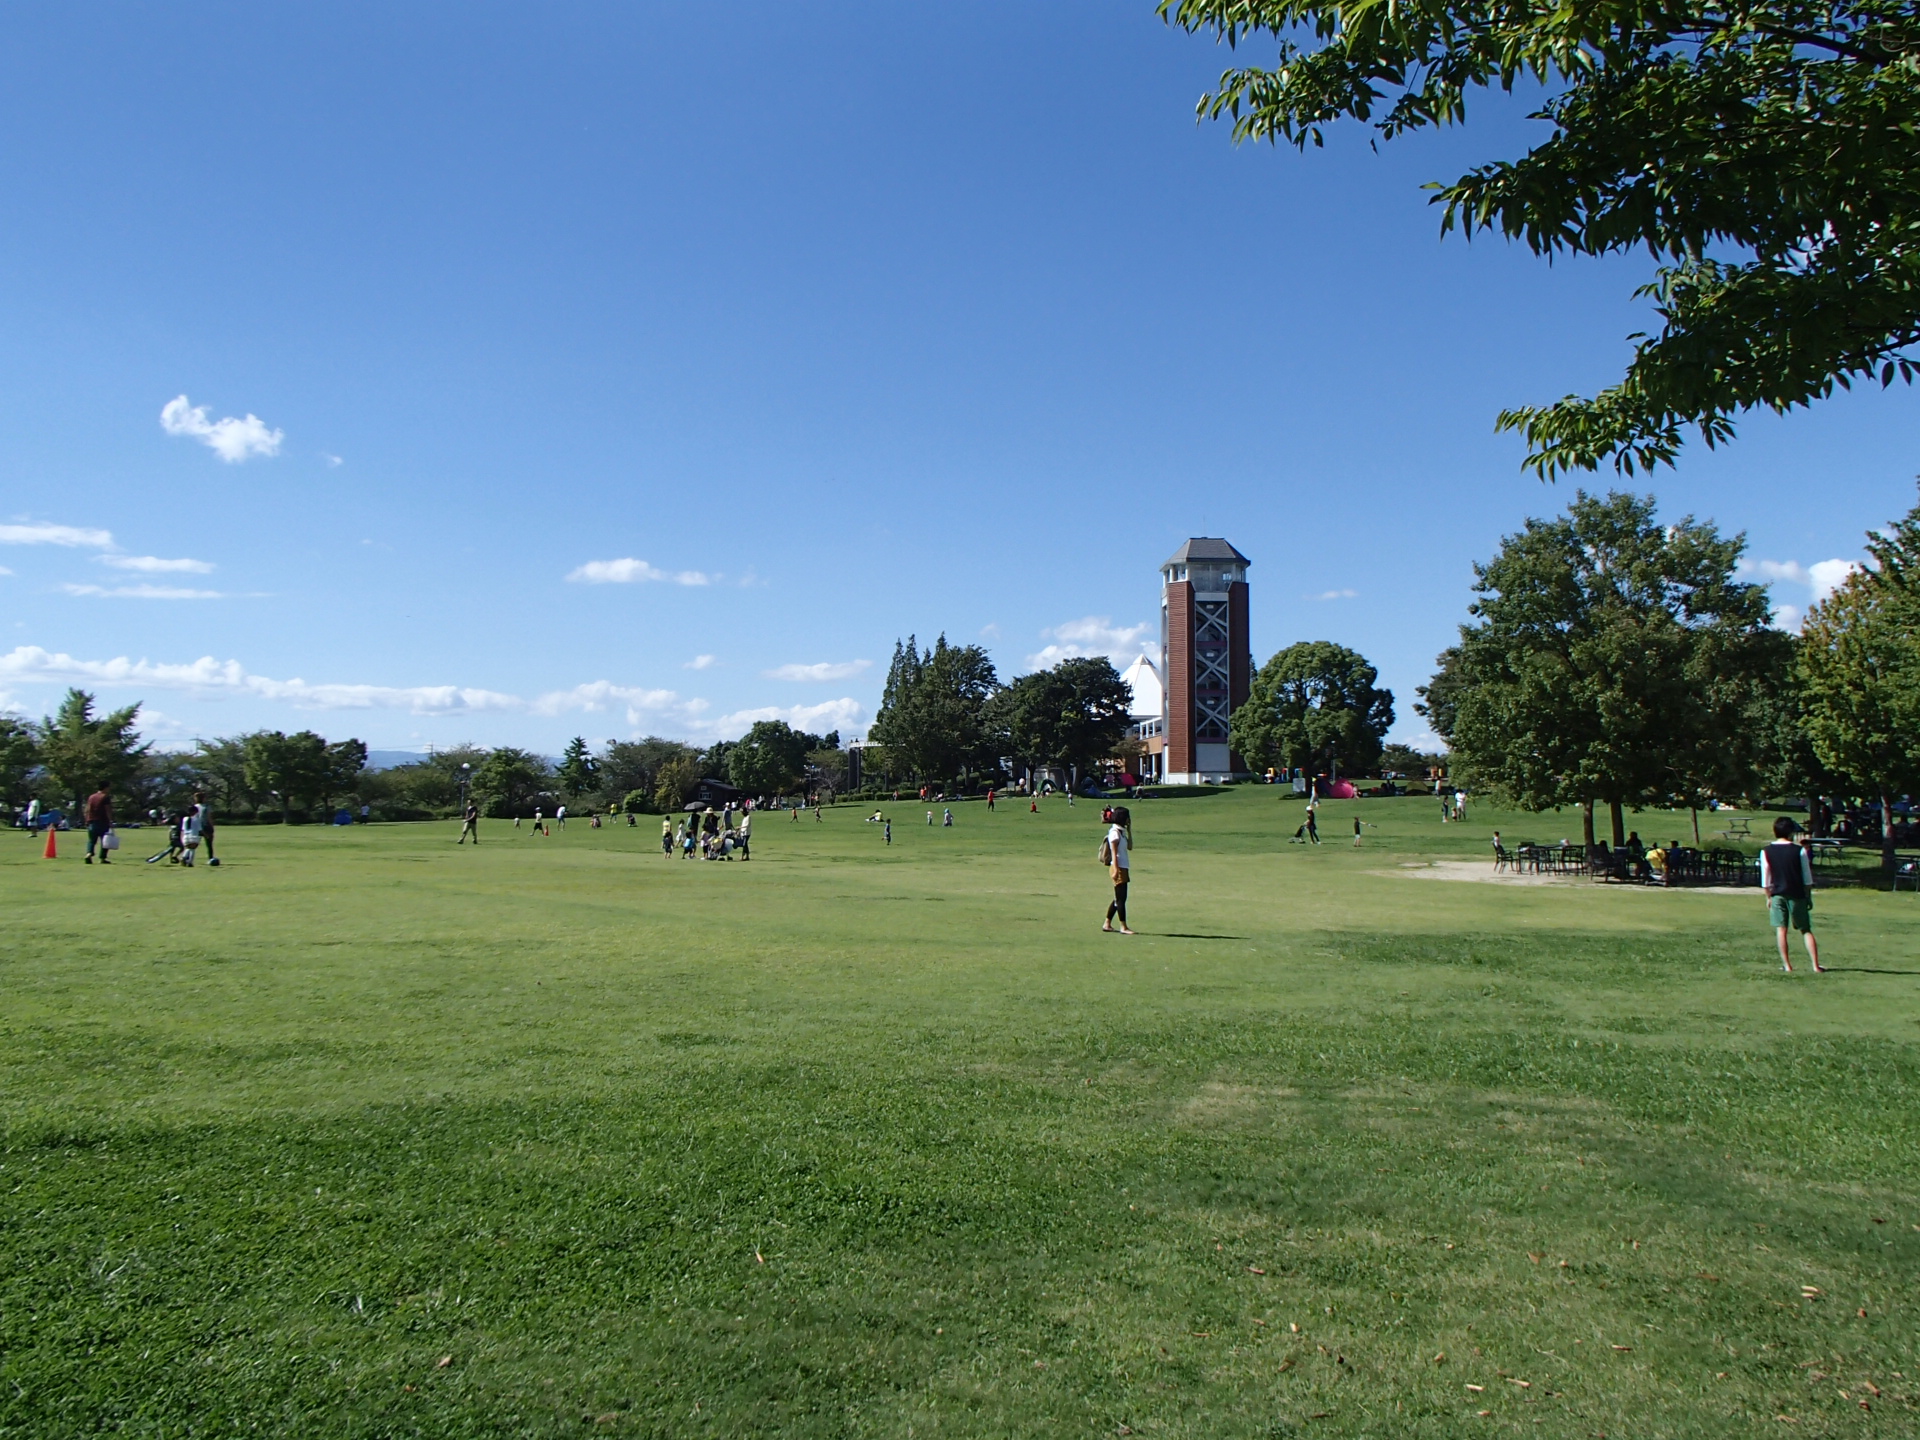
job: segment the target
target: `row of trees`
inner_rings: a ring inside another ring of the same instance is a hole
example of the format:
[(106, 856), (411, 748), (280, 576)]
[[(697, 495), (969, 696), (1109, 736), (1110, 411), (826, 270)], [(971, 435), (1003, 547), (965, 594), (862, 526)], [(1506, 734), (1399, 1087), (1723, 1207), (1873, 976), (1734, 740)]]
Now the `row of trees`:
[(1920, 507), (1867, 542), (1872, 561), (1811, 611), (1798, 637), (1773, 626), (1765, 588), (1736, 578), (1746, 541), (1689, 518), (1662, 525), (1651, 496), (1580, 494), (1561, 518), (1529, 521), (1488, 564), (1478, 566), (1472, 615), (1415, 707), (1448, 743), (1454, 770), (1527, 809), (1582, 806), (1591, 844), (1594, 806), (1608, 807), (1614, 843), (1622, 841), (1625, 806), (1701, 807), (1711, 801), (1790, 795), (1864, 797), (1881, 805), (1884, 865), (1893, 866), (1892, 800), (1920, 783)]
[(869, 738), (879, 748), (868, 763), (894, 779), (916, 778), (945, 783), (998, 778), (1009, 760), (1034, 768), (1057, 767), (1072, 776), (1088, 772), (1101, 759), (1130, 755), (1131, 691), (1106, 657), (1071, 658), (1003, 684), (983, 647), (949, 645), (943, 633), (931, 648), (921, 650), (914, 635), (896, 644), (882, 698)]
[(701, 748), (657, 737), (608, 743), (596, 753), (581, 736), (571, 740), (558, 764), (518, 747), (457, 746), (395, 768), (367, 770), (368, 749), (360, 739), (329, 740), (313, 731), (265, 731), (197, 742), (190, 751), (159, 751), (138, 734), (139, 704), (101, 713), (91, 693), (69, 690), (57, 712), (38, 723), (0, 714), (0, 800), (16, 811), (37, 796), (45, 806), (70, 807), (104, 783), (125, 814), (179, 810), (201, 789), (227, 819), (274, 818), (289, 822), (331, 814), (339, 804), (372, 806), (388, 819), (453, 814), (470, 796), (495, 815), (524, 814), (537, 804), (550, 809), (564, 800), (577, 806), (648, 811), (678, 809), (704, 779), (721, 780), (757, 796), (792, 793), (807, 785), (843, 786), (847, 762), (837, 732), (816, 736), (775, 720), (757, 723), (741, 740)]
[(366, 745), (354, 738), (331, 743), (316, 733), (267, 731), (199, 743), (191, 752), (159, 752), (137, 730), (138, 704), (100, 714), (93, 694), (70, 688), (57, 712), (37, 723), (0, 715), (0, 787), (10, 808), (38, 798), (45, 804), (68, 807), (103, 785), (122, 807), (138, 811), (183, 809), (196, 790), (206, 790), (228, 814), (278, 813), (284, 820), (359, 794), (367, 759)]

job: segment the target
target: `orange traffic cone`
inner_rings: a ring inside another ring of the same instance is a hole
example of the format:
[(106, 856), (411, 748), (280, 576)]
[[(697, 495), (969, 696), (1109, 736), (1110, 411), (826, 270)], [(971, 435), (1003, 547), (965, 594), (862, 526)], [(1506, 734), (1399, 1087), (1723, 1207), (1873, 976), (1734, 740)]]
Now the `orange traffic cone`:
[(44, 858), (51, 859), (57, 859), (56, 831), (55, 825), (49, 824), (46, 829), (46, 842), (44, 852)]

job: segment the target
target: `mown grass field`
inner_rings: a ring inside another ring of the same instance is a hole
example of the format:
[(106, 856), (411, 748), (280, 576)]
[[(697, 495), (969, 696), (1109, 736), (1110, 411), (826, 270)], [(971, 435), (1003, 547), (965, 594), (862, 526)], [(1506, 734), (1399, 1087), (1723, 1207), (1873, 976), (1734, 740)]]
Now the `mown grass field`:
[(1137, 805), (1132, 939), (1103, 935), (1097, 807), (960, 806), (950, 831), (901, 802), (891, 849), (852, 807), (798, 823), (763, 815), (751, 864), (663, 860), (656, 822), (544, 838), (486, 821), (480, 850), (454, 847), (455, 825), (222, 830), (220, 871), (144, 867), (141, 831), (106, 872), (17, 836), (2, 847), (0, 1435), (1003, 1436), (1912, 1435), (1920, 1405), (1920, 900), (1863, 891), (1823, 892), (1817, 914), (1831, 975), (1779, 974), (1757, 894), (1508, 886), (1411, 878), (1403, 864), (1484, 853), (1488, 834), (1558, 840), (1578, 819), (1494, 814), (1443, 829), (1429, 800), (1358, 802), (1373, 828), (1351, 849), (1351, 804), (1325, 806), (1322, 848), (1288, 845), (1300, 805), (1253, 789)]

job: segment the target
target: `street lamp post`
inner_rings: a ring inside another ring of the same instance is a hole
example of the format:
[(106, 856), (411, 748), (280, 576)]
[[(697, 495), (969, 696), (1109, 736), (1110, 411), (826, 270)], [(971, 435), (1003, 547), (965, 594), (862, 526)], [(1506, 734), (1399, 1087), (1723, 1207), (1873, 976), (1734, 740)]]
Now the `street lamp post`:
[(461, 804), (463, 815), (468, 805), (471, 777), (471, 765), (467, 762), (463, 762), (460, 768), (460, 780), (462, 793)]

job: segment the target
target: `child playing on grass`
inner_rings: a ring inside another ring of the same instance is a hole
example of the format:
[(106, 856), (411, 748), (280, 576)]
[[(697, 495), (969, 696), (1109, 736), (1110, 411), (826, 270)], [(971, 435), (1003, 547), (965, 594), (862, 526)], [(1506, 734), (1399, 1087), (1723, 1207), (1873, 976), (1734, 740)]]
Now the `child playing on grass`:
[(1102, 929), (1110, 934), (1115, 930), (1114, 919), (1119, 919), (1118, 932), (1124, 935), (1134, 934), (1127, 924), (1126, 907), (1130, 878), (1130, 814), (1123, 808), (1116, 808), (1100, 849), (1101, 859), (1107, 863), (1114, 892)]
[(1781, 817), (1774, 821), (1775, 841), (1764, 848), (1759, 857), (1762, 887), (1767, 899), (1769, 922), (1775, 931), (1778, 951), (1785, 972), (1792, 973), (1788, 927), (1801, 931), (1813, 972), (1824, 973), (1811, 923), (1812, 901), (1812, 870), (1807, 851), (1792, 840), (1799, 827), (1791, 818)]

